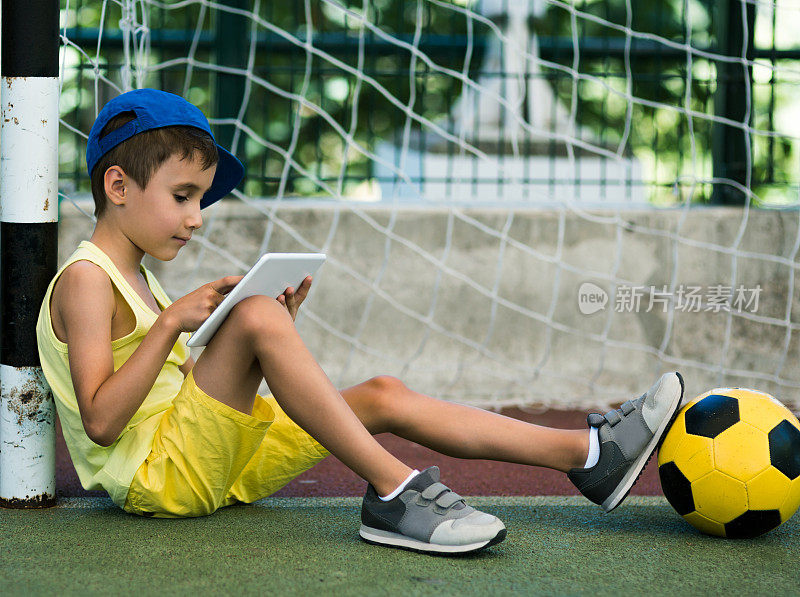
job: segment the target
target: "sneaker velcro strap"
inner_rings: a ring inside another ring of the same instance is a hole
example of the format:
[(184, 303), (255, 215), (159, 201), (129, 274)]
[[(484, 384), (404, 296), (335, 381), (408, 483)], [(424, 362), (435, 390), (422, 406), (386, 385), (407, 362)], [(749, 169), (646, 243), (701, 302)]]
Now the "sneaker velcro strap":
[(437, 497), (443, 492), (450, 491), (447, 486), (439, 482), (435, 482), (423, 490), (421, 493), (422, 498), (429, 501), (433, 500)]
[(610, 424), (612, 427), (621, 421), (622, 419), (618, 412), (616, 410), (612, 410), (605, 414), (604, 417)]
[(621, 405), (621, 409), (625, 415), (628, 415), (635, 410), (637, 409), (631, 400), (628, 400)]
[(455, 492), (449, 491), (437, 499), (435, 503), (439, 506), (445, 509), (449, 508), (458, 502), (462, 500), (462, 497)]
[(590, 413), (587, 417), (587, 422), (590, 427), (594, 427), (598, 428), (604, 424), (605, 424), (605, 419), (602, 414), (596, 413)]

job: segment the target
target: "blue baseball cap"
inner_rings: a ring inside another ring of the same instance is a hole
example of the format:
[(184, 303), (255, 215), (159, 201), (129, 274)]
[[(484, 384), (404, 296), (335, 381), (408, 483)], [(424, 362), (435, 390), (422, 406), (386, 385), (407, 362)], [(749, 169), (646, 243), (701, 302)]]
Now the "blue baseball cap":
[[(144, 88), (124, 93), (107, 102), (98, 115), (89, 133), (86, 152), (87, 167), (90, 176), (99, 159), (117, 145), (139, 133), (150, 130), (175, 125), (192, 126), (202, 130), (214, 138), (207, 120), (201, 110), (178, 95), (156, 89)], [(244, 176), (244, 166), (237, 158), (217, 143), (219, 159), (212, 185), (201, 200), (201, 208), (207, 207), (226, 195), (237, 186)], [(99, 138), (101, 131), (112, 118), (123, 112), (134, 111), (136, 118), (102, 138)]]

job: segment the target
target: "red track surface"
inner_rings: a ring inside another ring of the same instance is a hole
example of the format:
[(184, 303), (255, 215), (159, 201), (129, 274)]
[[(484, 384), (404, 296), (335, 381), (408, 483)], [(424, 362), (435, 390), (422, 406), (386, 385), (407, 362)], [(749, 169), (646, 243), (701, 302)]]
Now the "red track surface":
[[(448, 457), (387, 433), (377, 436), (379, 442), (406, 464), (419, 470), (435, 464), (441, 469), (443, 482), (462, 495), (574, 495), (578, 492), (563, 473), (544, 468), (484, 460), (467, 460)], [(274, 495), (286, 497), (303, 496), (362, 496), (366, 487), (365, 482), (347, 468), (336, 457), (330, 456), (295, 479)], [(57, 428), (57, 467), (56, 476), (58, 496), (106, 496), (105, 492), (84, 490), (81, 486), (65, 445), (59, 424)], [(506, 409), (500, 412), (504, 415), (545, 426), (561, 428), (585, 428), (586, 412), (549, 410), (543, 413), (533, 414), (517, 409)], [(654, 456), (630, 494), (639, 495), (660, 495), (661, 491)]]

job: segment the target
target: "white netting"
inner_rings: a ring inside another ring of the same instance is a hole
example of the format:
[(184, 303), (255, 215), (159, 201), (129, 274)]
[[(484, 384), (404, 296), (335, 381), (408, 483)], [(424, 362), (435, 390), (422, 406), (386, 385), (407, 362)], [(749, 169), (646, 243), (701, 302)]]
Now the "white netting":
[[(691, 393), (719, 385), (744, 385), (770, 392), (786, 403), (800, 404), (795, 275), (800, 239), (798, 204), (798, 68), (793, 33), (800, 24), (800, 9), (788, 2), (724, 2), (719, 10), (698, 0), (677, 0), (644, 7), (627, 0), (572, 2), (554, 0), (461, 2), (380, 0), (253, 3), (61, 0), (61, 197), (91, 215), (85, 166), (85, 140), (94, 118), (107, 100), (132, 88), (153, 87), (181, 94), (204, 110), (217, 134), (247, 165), (248, 175), (234, 202), (210, 208), (193, 250), (170, 266), (166, 288), (174, 298), (226, 273), (242, 273), (265, 251), (310, 251), (330, 255), (296, 323), (313, 352), (339, 388), (379, 373), (396, 374), (420, 392), (479, 405), (605, 406), (646, 388), (656, 373), (674, 368), (684, 372)], [(739, 207), (708, 208), (709, 199)]]

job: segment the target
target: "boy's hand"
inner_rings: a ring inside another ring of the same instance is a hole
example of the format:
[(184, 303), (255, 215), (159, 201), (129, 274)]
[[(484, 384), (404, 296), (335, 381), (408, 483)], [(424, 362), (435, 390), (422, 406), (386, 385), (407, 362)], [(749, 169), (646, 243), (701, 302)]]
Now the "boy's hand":
[(239, 274), (238, 276), (228, 276), (206, 284), (172, 303), (164, 312), (169, 314), (177, 328), (182, 332), (195, 332), (224, 299), (226, 294), (232, 290), (244, 276)]
[(300, 306), (305, 299), (309, 291), (312, 281), (312, 276), (307, 276), (301, 284), (300, 288), (295, 292), (293, 287), (288, 287), (283, 294), (279, 295), (276, 300), (286, 307), (294, 321), (298, 310)]

